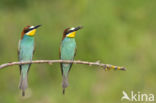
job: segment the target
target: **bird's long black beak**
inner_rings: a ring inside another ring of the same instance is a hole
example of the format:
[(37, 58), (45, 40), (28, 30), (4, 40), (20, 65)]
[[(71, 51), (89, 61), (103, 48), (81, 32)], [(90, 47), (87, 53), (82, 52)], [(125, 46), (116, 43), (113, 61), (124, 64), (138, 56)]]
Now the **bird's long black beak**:
[(30, 29), (29, 30), (29, 31), (35, 29), (36, 29), (42, 25), (38, 25)]
[(33, 28), (34, 29), (36, 29), (42, 25), (38, 25)]
[(79, 26), (77, 27), (72, 31), (77, 31), (83, 28), (82, 26)]

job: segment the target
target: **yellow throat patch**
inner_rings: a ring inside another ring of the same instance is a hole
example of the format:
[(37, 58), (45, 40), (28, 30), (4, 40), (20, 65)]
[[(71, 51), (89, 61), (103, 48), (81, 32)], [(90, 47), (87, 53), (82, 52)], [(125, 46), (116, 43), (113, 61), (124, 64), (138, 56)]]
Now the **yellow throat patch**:
[(32, 30), (27, 33), (25, 34), (29, 36), (34, 36), (36, 32), (36, 29), (34, 29)]
[(67, 33), (67, 37), (74, 38), (76, 34), (75, 30), (74, 32), (72, 32), (68, 34)]

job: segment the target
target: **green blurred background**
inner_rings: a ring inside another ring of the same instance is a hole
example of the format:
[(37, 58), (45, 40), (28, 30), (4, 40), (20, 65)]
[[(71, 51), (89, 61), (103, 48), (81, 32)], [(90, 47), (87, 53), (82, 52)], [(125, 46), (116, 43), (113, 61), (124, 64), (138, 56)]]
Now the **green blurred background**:
[(18, 88), (19, 80), (19, 69), (17, 65), (0, 70), (0, 103), (67, 103), (121, 103), (122, 92), (123, 90), (129, 93), (133, 90), (134, 92), (149, 93), (156, 94), (156, 62), (155, 64), (156, 58), (156, 38), (156, 1), (154, 0), (0, 0), (0, 64), (7, 62), (17, 61), (17, 48), (22, 29), (28, 25), (35, 25), (42, 24), (43, 26), (38, 29), (35, 37), (36, 47), (36, 52), (33, 59), (35, 60), (40, 59), (59, 59), (59, 47), (62, 37), (62, 33), (65, 28), (82, 25), (84, 28), (77, 32), (76, 38), (77, 46), (77, 54), (75, 59), (79, 60), (94, 61), (99, 60), (104, 63), (117, 65), (126, 67), (128, 71), (112, 71), (106, 72), (95, 67), (91, 67), (84, 65), (73, 65), (69, 78), (70, 85), (66, 90), (66, 94), (62, 96), (62, 89), (61, 84), (62, 80), (60, 68), (59, 64), (48, 65), (48, 64), (33, 64), (29, 73), (29, 89), (26, 91), (27, 95), (25, 98), (21, 98), (21, 93)]

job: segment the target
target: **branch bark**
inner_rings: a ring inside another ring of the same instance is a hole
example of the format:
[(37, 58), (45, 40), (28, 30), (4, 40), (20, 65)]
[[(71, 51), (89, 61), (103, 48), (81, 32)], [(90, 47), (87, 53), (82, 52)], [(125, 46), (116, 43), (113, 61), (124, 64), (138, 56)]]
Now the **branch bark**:
[(30, 64), (44, 64), (48, 63), (46, 64), (61, 63), (68, 63), (79, 64), (83, 64), (91, 66), (99, 66), (99, 67), (104, 69), (105, 70), (112, 70), (110, 69), (119, 70), (126, 70), (126, 68), (118, 66), (116, 66), (109, 64), (105, 64), (98, 62), (100, 61), (93, 62), (83, 61), (77, 60), (71, 61), (73, 60), (34, 60), (36, 61), (32, 61), (18, 62), (11, 62), (3, 64), (0, 65), (0, 69), (6, 68), (6, 67), (15, 65)]

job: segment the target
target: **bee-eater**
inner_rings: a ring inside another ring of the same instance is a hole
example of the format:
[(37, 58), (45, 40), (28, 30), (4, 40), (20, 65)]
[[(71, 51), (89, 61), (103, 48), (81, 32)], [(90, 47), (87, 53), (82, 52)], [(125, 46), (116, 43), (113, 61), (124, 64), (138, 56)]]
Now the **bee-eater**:
[[(39, 25), (35, 26), (28, 26), (24, 28), (21, 34), (21, 38), (19, 42), (18, 51), (18, 55), (19, 61), (32, 61), (32, 59), (34, 51), (34, 36), (36, 32), (36, 29), (41, 26)], [(19, 87), (22, 91), (22, 96), (25, 96), (25, 91), (28, 86), (27, 80), (28, 72), (30, 68), (31, 64), (22, 64), (24, 65), (20, 65), (20, 73), (21, 75)]]
[[(63, 33), (63, 36), (60, 48), (60, 59), (63, 60), (74, 60), (74, 59), (76, 52), (76, 44), (75, 39), (76, 31), (82, 28), (83, 27), (79, 26), (75, 28), (74, 27), (65, 29)], [(65, 63), (61, 63), (61, 70), (63, 78), (62, 84), (63, 90), (63, 95), (65, 92), (65, 88), (69, 87), (68, 86), (68, 75), (70, 70), (72, 66), (72, 63), (69, 64)]]

